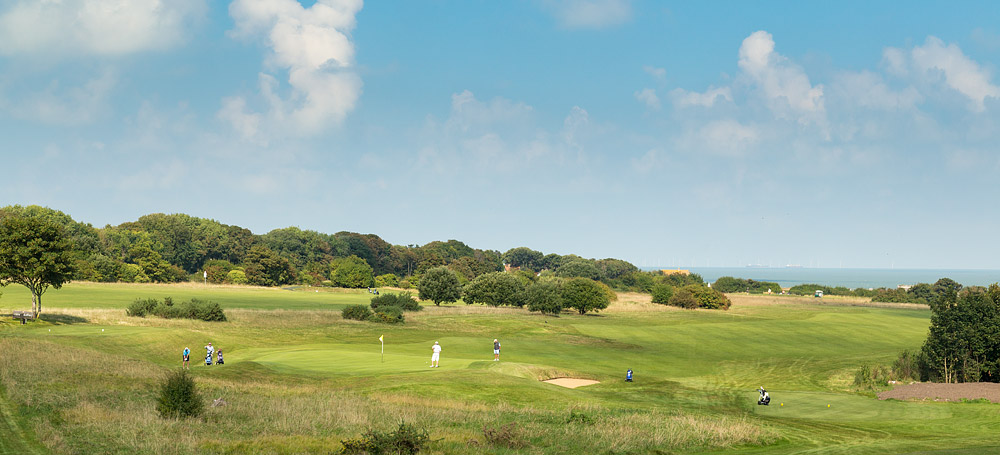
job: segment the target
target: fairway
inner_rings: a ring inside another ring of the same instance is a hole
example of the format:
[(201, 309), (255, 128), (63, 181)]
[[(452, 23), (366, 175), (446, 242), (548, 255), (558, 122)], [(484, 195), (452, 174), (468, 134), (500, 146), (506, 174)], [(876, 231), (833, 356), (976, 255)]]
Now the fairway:
[[(24, 437), (0, 443), (0, 453), (21, 453), (39, 443), (54, 453), (325, 453), (340, 449), (339, 441), (373, 428), (387, 429), (403, 420), (431, 430), (431, 453), (602, 453), (606, 452), (805, 453), (892, 453), (966, 449), (971, 453), (997, 445), (997, 405), (976, 402), (955, 403), (880, 401), (852, 389), (853, 374), (863, 362), (890, 363), (901, 350), (918, 348), (926, 335), (930, 311), (920, 307), (871, 307), (856, 302), (734, 295), (731, 311), (683, 310), (652, 304), (630, 293), (598, 315), (546, 317), (519, 309), (445, 304), (408, 314), (405, 325), (384, 325), (340, 319), (340, 308), (369, 301), (367, 292), (329, 289), (272, 289), (186, 285), (169, 286), (74, 283), (45, 294), (43, 319), (23, 327), (6, 319), (0, 326), (1, 352), (44, 352), (34, 363), (7, 356), (0, 357), (0, 380), (6, 390), (31, 390), (0, 402), (5, 436), (14, 422), (25, 422)], [(157, 383), (168, 370), (180, 366), (180, 350), (192, 348), (192, 372), (206, 399), (225, 398), (228, 406), (209, 409), (203, 421), (162, 421), (152, 408)], [(123, 308), (135, 298), (199, 298), (220, 302), (230, 320), (223, 323), (126, 317)], [(517, 437), (526, 444), (517, 448), (483, 440), (483, 428), (516, 423)], [(23, 307), (27, 293), (11, 285), (0, 299), (0, 311)], [(205, 367), (203, 346), (210, 342), (226, 351), (226, 365)], [(564, 376), (600, 382), (573, 390), (540, 381)], [(442, 347), (441, 368), (430, 368), (431, 345), (437, 340)], [(771, 392), (771, 407), (754, 406), (757, 386)], [(492, 339), (503, 342), (501, 362), (493, 362)], [(628, 368), (635, 370), (635, 383), (623, 381)]]

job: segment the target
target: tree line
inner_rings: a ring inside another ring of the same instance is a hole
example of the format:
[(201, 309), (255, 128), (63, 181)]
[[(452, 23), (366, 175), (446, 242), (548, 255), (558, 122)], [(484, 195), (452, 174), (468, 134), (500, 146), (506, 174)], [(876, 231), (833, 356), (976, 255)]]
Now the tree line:
[[(258, 235), (245, 228), (184, 214), (149, 214), (132, 221), (100, 228), (77, 221), (63, 212), (45, 207), (12, 205), (0, 209), (0, 218), (29, 218), (57, 226), (68, 241), (72, 268), (70, 279), (100, 282), (160, 282), (201, 281), (268, 286), (298, 284), (349, 287), (396, 286), (416, 289), (422, 276), (430, 269), (442, 266), (452, 270), (463, 285), (483, 275), (508, 269), (514, 273), (536, 277), (543, 273), (562, 278), (590, 278), (615, 289), (650, 292), (655, 284), (670, 280), (658, 272), (640, 271), (634, 264), (615, 258), (589, 259), (574, 255), (547, 254), (525, 247), (513, 248), (505, 252), (473, 248), (458, 240), (434, 241), (421, 246), (391, 244), (374, 234), (363, 234), (345, 231), (329, 234), (292, 227), (277, 229)], [(675, 285), (704, 284), (699, 276), (694, 275)]]

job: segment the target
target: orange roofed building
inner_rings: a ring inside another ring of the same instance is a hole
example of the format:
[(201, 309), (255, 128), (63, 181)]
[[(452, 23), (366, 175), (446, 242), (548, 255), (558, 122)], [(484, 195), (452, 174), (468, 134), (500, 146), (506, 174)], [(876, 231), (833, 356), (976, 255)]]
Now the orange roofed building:
[(666, 275), (677, 274), (686, 275), (684, 276), (690, 275), (690, 271), (686, 269), (661, 269), (661, 271)]

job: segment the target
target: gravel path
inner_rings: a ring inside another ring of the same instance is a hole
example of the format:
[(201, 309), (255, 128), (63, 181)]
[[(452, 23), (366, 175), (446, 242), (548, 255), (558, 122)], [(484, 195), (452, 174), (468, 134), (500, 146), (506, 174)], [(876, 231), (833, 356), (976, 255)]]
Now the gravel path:
[(877, 394), (880, 400), (891, 399), (909, 400), (960, 401), (965, 398), (971, 400), (980, 399), (986, 399), (994, 403), (1000, 403), (1000, 383), (966, 383), (954, 384), (932, 383), (915, 383), (904, 385), (897, 385), (894, 389)]

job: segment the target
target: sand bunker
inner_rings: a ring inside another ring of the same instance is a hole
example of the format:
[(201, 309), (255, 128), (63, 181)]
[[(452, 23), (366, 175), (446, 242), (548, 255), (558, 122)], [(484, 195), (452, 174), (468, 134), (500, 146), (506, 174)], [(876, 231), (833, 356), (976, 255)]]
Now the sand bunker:
[(591, 385), (600, 383), (599, 381), (593, 380), (573, 378), (555, 378), (553, 379), (543, 381), (544, 382), (568, 388), (575, 388), (583, 386)]
[(1000, 383), (966, 383), (954, 384), (932, 383), (916, 383), (905, 385), (898, 385), (894, 389), (877, 394), (880, 400), (891, 399), (909, 400), (960, 401), (964, 399), (973, 400), (986, 399), (994, 403), (1000, 403)]

